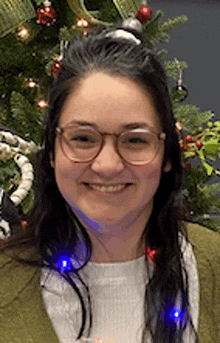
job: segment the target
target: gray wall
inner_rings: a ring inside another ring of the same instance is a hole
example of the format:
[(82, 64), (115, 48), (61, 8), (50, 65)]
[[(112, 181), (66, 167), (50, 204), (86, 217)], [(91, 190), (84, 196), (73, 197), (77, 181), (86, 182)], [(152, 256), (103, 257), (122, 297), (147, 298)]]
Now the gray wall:
[[(169, 30), (170, 40), (168, 44), (157, 44), (156, 47), (160, 49), (165, 48), (169, 51), (165, 58), (172, 61), (174, 57), (180, 60), (186, 61), (188, 66), (183, 75), (183, 81), (189, 91), (189, 95), (183, 104), (192, 104), (198, 106), (202, 112), (209, 110), (215, 113), (215, 119), (220, 121), (220, 1), (189, 1), (185, 2), (179, 1), (157, 1), (152, 0), (149, 4), (154, 13), (159, 9), (164, 12), (163, 20), (184, 14), (188, 17), (188, 21), (173, 30)], [(220, 182), (219, 177), (213, 177), (212, 182)], [(217, 161), (214, 165), (220, 169), (220, 161)]]

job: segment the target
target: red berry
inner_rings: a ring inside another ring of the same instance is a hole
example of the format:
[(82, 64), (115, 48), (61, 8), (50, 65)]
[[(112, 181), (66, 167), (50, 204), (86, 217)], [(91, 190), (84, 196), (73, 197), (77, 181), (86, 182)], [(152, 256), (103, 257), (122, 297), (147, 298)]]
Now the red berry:
[(188, 164), (185, 164), (185, 168), (188, 170), (190, 170), (192, 167), (190, 163), (186, 163)]
[(180, 147), (180, 149), (183, 151), (188, 151), (189, 150), (189, 146), (188, 146), (185, 144), (187, 143), (182, 140), (179, 141)]
[(55, 60), (54, 66), (53, 64), (51, 71), (52, 69), (52, 73), (54, 77), (60, 68), (62, 64), (62, 61), (61, 60), (57, 60), (56, 62)]
[(183, 140), (180, 140), (179, 142), (180, 148), (183, 152), (184, 150), (184, 144)]
[(204, 143), (200, 140), (199, 139), (196, 143), (197, 148), (200, 149), (202, 148), (203, 144)]
[(23, 229), (27, 229), (28, 228), (28, 224), (24, 219), (22, 222), (21, 220), (21, 224), (23, 228)]
[(190, 136), (192, 135), (188, 135), (185, 137), (185, 141), (188, 143), (190, 143), (194, 142), (194, 137)]

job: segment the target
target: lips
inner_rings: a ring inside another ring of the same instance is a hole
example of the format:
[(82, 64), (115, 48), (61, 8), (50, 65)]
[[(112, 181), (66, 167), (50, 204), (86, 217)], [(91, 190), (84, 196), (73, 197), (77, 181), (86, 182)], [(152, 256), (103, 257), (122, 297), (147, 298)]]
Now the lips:
[(109, 184), (95, 183), (91, 183), (83, 182), (83, 184), (87, 185), (91, 185), (100, 186), (100, 187), (102, 186), (106, 187), (113, 186), (126, 185), (130, 185), (133, 183), (124, 183), (126, 182), (122, 183)]
[(122, 191), (126, 189), (132, 183), (126, 183), (110, 184), (108, 185), (104, 184), (84, 183), (89, 189), (101, 192), (113, 193), (117, 193)]

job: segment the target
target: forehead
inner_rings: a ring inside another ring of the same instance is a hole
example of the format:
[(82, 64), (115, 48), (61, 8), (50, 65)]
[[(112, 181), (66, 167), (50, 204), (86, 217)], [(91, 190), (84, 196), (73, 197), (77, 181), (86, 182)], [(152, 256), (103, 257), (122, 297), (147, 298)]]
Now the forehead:
[(100, 129), (107, 129), (116, 130), (120, 126), (128, 124), (132, 122), (143, 122), (155, 129), (160, 129), (160, 122), (159, 117), (154, 105), (153, 100), (150, 94), (144, 87), (127, 77), (121, 76), (111, 76), (101, 72), (97, 72), (87, 76), (86, 78), (82, 79), (80, 83), (68, 97), (63, 107), (59, 120), (59, 126), (65, 126), (74, 121), (85, 121), (97, 124)]

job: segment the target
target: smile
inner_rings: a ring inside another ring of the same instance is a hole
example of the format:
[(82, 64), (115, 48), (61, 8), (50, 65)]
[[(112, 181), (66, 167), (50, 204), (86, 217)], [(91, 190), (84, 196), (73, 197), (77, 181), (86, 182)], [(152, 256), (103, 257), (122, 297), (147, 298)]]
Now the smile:
[(93, 184), (84, 183), (87, 187), (96, 191), (103, 192), (113, 193), (116, 192), (120, 192), (122, 191), (130, 185), (132, 184), (124, 184), (114, 185), (106, 186), (100, 185), (100, 186)]

